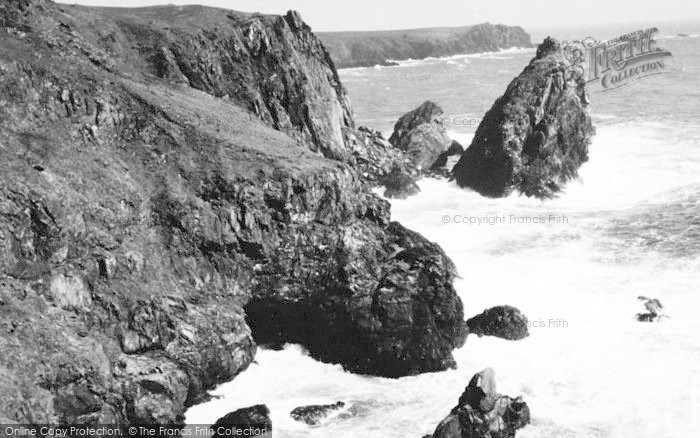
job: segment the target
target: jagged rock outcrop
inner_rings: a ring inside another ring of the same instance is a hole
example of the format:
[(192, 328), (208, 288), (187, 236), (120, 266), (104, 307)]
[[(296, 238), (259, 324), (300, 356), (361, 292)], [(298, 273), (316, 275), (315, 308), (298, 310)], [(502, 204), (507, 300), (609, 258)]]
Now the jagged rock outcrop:
[(558, 41), (547, 38), (538, 48), (535, 56), (521, 74), (510, 83), (504, 95), (497, 100), (482, 120), (471, 143), (452, 172), (459, 186), (471, 188), (486, 196), (493, 197), (506, 196), (515, 190), (530, 196), (549, 198), (560, 192), (566, 182), (577, 176), (578, 169), (588, 158), (588, 148), (595, 131), (590, 117), (584, 79), (570, 73), (570, 63), (565, 59)]
[(334, 32), (318, 33), (319, 37), (329, 51), (338, 68), (367, 67), (378, 65), (389, 66), (398, 64), (390, 60), (423, 59), (429, 57), (437, 57), (493, 51), (515, 47), (532, 48), (531, 38), (521, 27), (496, 24), (483, 23), (478, 25), (443, 28), (433, 28), (387, 31), (355, 32)]
[(213, 437), (248, 436), (272, 437), (272, 425), (269, 408), (265, 405), (255, 405), (250, 407), (239, 409), (230, 413), (219, 419), (216, 422), (211, 428), (214, 432)]
[[(259, 285), (245, 310), (256, 340), (262, 343), (275, 344), (294, 342), (306, 345), (311, 355), (321, 360), (340, 362), (349, 371), (394, 377), (450, 368), (455, 365), (450, 352), (464, 342), (466, 328), (462, 321), (462, 305), (451, 285), (456, 268), (436, 244), (392, 221), (383, 229), (365, 221), (355, 221), (340, 228), (321, 229), (315, 224), (309, 224), (311, 228), (270, 255), (272, 261), (258, 273)], [(367, 206), (366, 216), (380, 223), (388, 219), (382, 203)]]
[(430, 101), (426, 101), (420, 106), (399, 118), (395, 125), (394, 130), (389, 140), (390, 143), (407, 154), (416, 168), (427, 171), (431, 168), (443, 153), (447, 152), (452, 142), (448, 136), (440, 116), (443, 114), (443, 110), (436, 104)]
[(403, 151), (395, 147), (384, 138), (381, 132), (361, 126), (348, 135), (348, 142), (351, 152), (351, 161), (354, 168), (358, 169), (361, 176), (371, 184), (376, 185), (384, 185), (387, 177), (397, 170), (401, 173), (415, 179), (420, 173), (413, 163), (412, 159)]
[(456, 407), (451, 412), (437, 427), (433, 434), (426, 437), (439, 438), (515, 438), (517, 430), (522, 428), (530, 422), (530, 409), (521, 397), (514, 398), (498, 394), (496, 390), (495, 373), (490, 367), (473, 376), (464, 392), (461, 396)]
[(493, 336), (509, 340), (519, 340), (529, 336), (528, 326), (529, 326), (527, 317), (520, 312), (517, 308), (511, 306), (505, 305), (491, 308), (467, 320), (467, 324), (470, 334), (476, 334), (479, 336)]
[(137, 13), (130, 9), (116, 8), (70, 8), (70, 12), (58, 18), (65, 32), (80, 33), (84, 21), (90, 19), (100, 24), (93, 29), (96, 34), (77, 39), (80, 50), (104, 54), (122, 69), (136, 58), (142, 63), (137, 67), (172, 83), (191, 86), (214, 96), (233, 100), (275, 128), (301, 140), (313, 150), (329, 157), (339, 158), (347, 155), (342, 129), (354, 128), (349, 99), (327, 51), (296, 12), (292, 11), (283, 16), (242, 13), (200, 6), (139, 8)]
[(345, 406), (345, 402), (339, 401), (335, 403), (323, 405), (313, 405), (298, 407), (292, 410), (290, 414), (292, 418), (308, 425), (318, 425), (323, 419), (328, 417), (332, 413), (341, 409)]
[[(291, 136), (272, 128), (261, 110), (255, 113), (239, 97), (256, 88), (294, 93), (306, 115), (330, 111), (316, 107), (314, 97), (302, 98), (311, 86), (325, 87), (333, 78), (322, 57), (307, 65), (303, 58), (320, 56), (295, 13), (282, 17), (262, 17), (206, 8), (168, 7), (131, 11), (60, 5), (36, 0), (3, 2), (0, 35), (0, 349), (0, 423), (182, 423), (185, 408), (206, 398), (206, 390), (239, 374), (252, 362), (257, 346), (250, 328), (261, 334), (281, 314), (285, 337), (307, 346), (317, 357), (365, 372), (396, 375), (441, 369), (451, 364), (451, 349), (463, 341), (462, 305), (451, 284), (455, 272), (451, 262), (435, 244), (389, 220), (389, 206), (369, 191), (366, 179), (351, 165), (322, 157), (308, 149), (335, 151), (334, 136), (304, 124), (294, 129), (317, 134)], [(295, 91), (298, 79), (265, 89), (273, 58), (257, 57), (241, 71), (217, 57), (291, 50), (292, 45), (304, 49), (298, 61), (301, 76), (321, 68), (329, 82), (307, 75), (308, 83)], [(158, 64), (184, 56), (184, 46), (194, 58), (155, 71)], [(313, 334), (301, 320), (300, 309), (313, 316)], [(237, 74), (256, 77), (258, 82), (240, 83)], [(238, 97), (225, 98), (230, 86)]]

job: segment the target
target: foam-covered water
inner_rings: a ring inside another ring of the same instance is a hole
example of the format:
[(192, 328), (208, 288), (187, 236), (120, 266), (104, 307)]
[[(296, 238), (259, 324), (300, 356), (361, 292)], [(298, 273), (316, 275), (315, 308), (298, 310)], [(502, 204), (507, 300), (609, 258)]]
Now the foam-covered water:
[[(517, 435), (526, 438), (595, 437), (618, 438), (692, 437), (700, 434), (696, 419), (700, 406), (700, 237), (700, 127), (693, 118), (700, 114), (697, 97), (700, 74), (700, 39), (664, 40), (676, 57), (674, 71), (620, 90), (593, 96), (592, 108), (598, 131), (591, 147), (590, 161), (581, 168), (580, 179), (569, 184), (560, 198), (544, 202), (515, 195), (505, 199), (487, 199), (444, 180), (421, 179), (421, 193), (406, 200), (392, 201), (392, 217), (439, 243), (456, 264), (461, 277), (454, 283), (469, 317), (493, 305), (508, 304), (521, 308), (533, 324), (530, 337), (518, 342), (470, 336), (464, 347), (454, 352), (459, 369), (392, 380), (346, 373), (338, 366), (310, 360), (297, 345), (279, 351), (261, 350), (248, 371), (212, 392), (223, 397), (189, 409), (188, 423), (211, 423), (233, 409), (264, 402), (271, 408), (275, 437), (418, 437), (430, 432), (455, 403), (471, 376), (487, 366), (495, 369), (499, 392), (523, 396), (531, 408), (534, 421)], [(362, 123), (387, 131), (396, 118), (428, 97), (437, 100), (449, 113), (470, 114), (490, 105), (532, 54), (511, 52), (502, 59), (471, 57), (463, 70), (452, 64), (463, 58), (435, 60), (395, 69), (355, 69), (342, 73)], [(310, 428), (289, 418), (289, 412), (298, 405), (328, 403), (344, 400), (347, 408), (320, 426)], [(670, 318), (658, 323), (638, 323), (633, 316), (643, 309), (635, 297), (640, 295), (660, 298)], [(474, 130), (452, 126), (452, 135), (467, 146)], [(451, 96), (444, 91), (445, 83), (470, 84)], [(482, 88), (471, 83), (476, 77)]]

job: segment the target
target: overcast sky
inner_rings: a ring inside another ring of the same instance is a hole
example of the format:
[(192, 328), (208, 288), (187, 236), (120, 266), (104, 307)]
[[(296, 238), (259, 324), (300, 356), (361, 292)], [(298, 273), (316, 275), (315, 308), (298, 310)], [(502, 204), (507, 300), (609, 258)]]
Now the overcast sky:
[(421, 27), (456, 26), (486, 22), (520, 25), (526, 28), (537, 28), (548, 27), (555, 23), (559, 26), (592, 25), (615, 23), (656, 23), (680, 20), (700, 20), (700, 1), (694, 0), (485, 0), (254, 0), (60, 0), (61, 3), (75, 3), (89, 5), (134, 7), (138, 6), (172, 4), (201, 4), (243, 11), (281, 14), (290, 9), (298, 10), (306, 22), (316, 31), (400, 29)]

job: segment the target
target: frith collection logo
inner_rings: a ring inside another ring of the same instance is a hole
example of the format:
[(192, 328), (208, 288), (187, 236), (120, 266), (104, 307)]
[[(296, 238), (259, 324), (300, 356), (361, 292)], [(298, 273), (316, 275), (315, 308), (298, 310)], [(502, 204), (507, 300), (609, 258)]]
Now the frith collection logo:
[(658, 29), (651, 28), (634, 32), (606, 41), (599, 41), (589, 36), (581, 41), (565, 42), (564, 47), (564, 55), (571, 64), (568, 79), (574, 79), (583, 78), (588, 86), (597, 91), (606, 91), (626, 85), (638, 79), (668, 71), (668, 59), (672, 56), (671, 52), (656, 46), (656, 42), (653, 38)]

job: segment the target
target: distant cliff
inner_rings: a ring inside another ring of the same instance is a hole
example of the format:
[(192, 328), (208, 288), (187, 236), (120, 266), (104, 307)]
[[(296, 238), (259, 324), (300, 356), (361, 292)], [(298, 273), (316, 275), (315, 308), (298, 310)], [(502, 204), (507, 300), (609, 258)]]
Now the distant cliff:
[(392, 65), (390, 60), (423, 59), (429, 57), (438, 57), (492, 51), (514, 47), (532, 47), (531, 36), (518, 26), (494, 25), (486, 23), (470, 26), (367, 32), (330, 32), (317, 34), (330, 53), (337, 68), (366, 67), (377, 65)]

